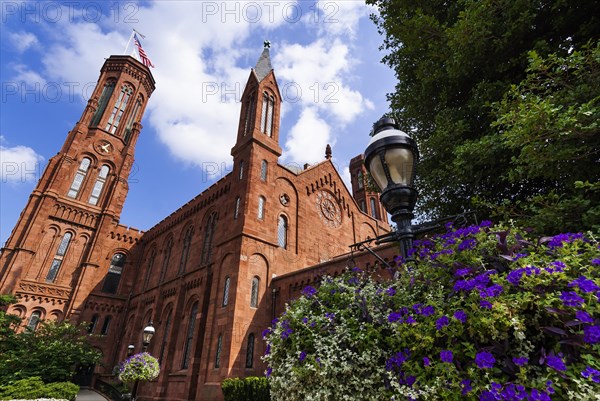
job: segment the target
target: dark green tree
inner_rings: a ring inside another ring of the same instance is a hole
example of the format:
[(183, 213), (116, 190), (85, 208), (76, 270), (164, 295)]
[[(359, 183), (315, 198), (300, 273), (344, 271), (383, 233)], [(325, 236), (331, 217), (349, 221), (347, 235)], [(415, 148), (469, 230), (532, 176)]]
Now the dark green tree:
[[(420, 209), (434, 218), (476, 208), (480, 217), (491, 217), (498, 206), (507, 202), (513, 206), (541, 195), (556, 194), (563, 200), (575, 197), (579, 190), (566, 182), (597, 180), (590, 169), (593, 157), (574, 159), (575, 170), (590, 172), (588, 177), (564, 180), (567, 172), (550, 177), (523, 170), (524, 174), (514, 174), (516, 150), (513, 140), (506, 141), (501, 137), (503, 127), (494, 124), (508, 109), (497, 106), (513, 87), (527, 79), (532, 51), (540, 58), (565, 57), (600, 38), (600, 1), (536, 0), (484, 0), (480, 1), (400, 0), (366, 0), (379, 9), (379, 15), (373, 17), (385, 39), (382, 47), (389, 52), (382, 60), (395, 70), (398, 81), (395, 92), (389, 95), (390, 105), (402, 128), (418, 140), (422, 158), (418, 171), (417, 183), (420, 193)], [(504, 207), (503, 211), (528, 218), (536, 211)], [(570, 225), (580, 229), (592, 228), (584, 222)], [(578, 97), (574, 102), (589, 102), (590, 98)], [(558, 231), (558, 227), (540, 227), (546, 231)], [(572, 145), (575, 141), (565, 141), (565, 145)], [(557, 137), (559, 132), (550, 132)]]

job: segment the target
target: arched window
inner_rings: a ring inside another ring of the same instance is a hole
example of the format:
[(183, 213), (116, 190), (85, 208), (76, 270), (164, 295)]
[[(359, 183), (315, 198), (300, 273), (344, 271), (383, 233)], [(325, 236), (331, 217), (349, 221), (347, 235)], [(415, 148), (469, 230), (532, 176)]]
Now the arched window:
[(33, 311), (31, 315), (26, 327), (31, 331), (35, 331), (38, 325), (41, 318), (41, 312), (39, 311)]
[(222, 347), (222, 334), (219, 334), (217, 342), (217, 346), (215, 358), (215, 368), (219, 368), (220, 367), (220, 363)]
[(259, 196), (258, 203), (257, 219), (262, 220), (264, 217), (264, 213), (265, 199), (263, 196)]
[(91, 194), (88, 202), (93, 205), (97, 204), (101, 194), (104, 185), (107, 179), (110, 169), (107, 165), (103, 165), (101, 168)]
[(224, 285), (224, 289), (222, 305), (224, 307), (228, 305), (228, 299), (230, 288), (230, 277), (226, 277)]
[(263, 94), (263, 98), (261, 114), (261, 132), (271, 137), (272, 135), (273, 120), (274, 108), (274, 98), (265, 92)]
[(216, 225), (216, 213), (212, 213), (209, 217), (207, 222), (201, 258), (201, 265), (204, 265), (210, 262), (211, 258), (212, 250), (212, 245), (213, 237)]
[(149, 282), (152, 272), (155, 259), (156, 255), (156, 249), (154, 246), (151, 251), (149, 256), (148, 261), (147, 269), (144, 281), (143, 289), (145, 290), (148, 286)]
[(187, 230), (184, 238), (183, 245), (178, 275), (184, 274), (186, 270), (186, 266), (188, 259), (193, 231), (193, 227), (191, 225)]
[(248, 368), (252, 368), (253, 366), (253, 357), (254, 351), (255, 335), (251, 332), (248, 336), (246, 354), (246, 362), (245, 367)]
[(93, 315), (90, 323), (88, 326), (88, 334), (93, 334), (95, 330), (95, 328), (98, 322), (99, 318), (100, 317), (96, 314), (94, 315)]
[(261, 165), (260, 176), (262, 181), (266, 181), (267, 177), (267, 169), (268, 165), (266, 160), (262, 160)]
[(61, 265), (63, 261), (72, 237), (72, 234), (67, 232), (63, 237), (59, 245), (56, 253), (54, 257), (46, 278), (46, 282), (54, 282), (58, 274)]
[(75, 176), (73, 180), (67, 195), (72, 198), (76, 198), (78, 194), (84, 180), (87, 174), (91, 161), (88, 157), (82, 159)]
[(92, 118), (90, 126), (96, 127), (99, 123), (106, 108), (108, 102), (114, 90), (115, 86), (115, 81), (110, 81), (105, 84), (103, 89), (98, 103), (98, 107)]
[(372, 217), (374, 218), (378, 218), (377, 212), (375, 199), (374, 198), (370, 198), (371, 214)]
[(253, 307), (257, 307), (258, 305), (259, 285), (259, 278), (255, 276), (252, 280), (251, 289), (251, 295), (250, 306)]
[(173, 245), (173, 240), (174, 239), (170, 238), (165, 248), (165, 253), (159, 279), (159, 283), (161, 283), (164, 281), (170, 260), (171, 252)]
[(161, 348), (159, 356), (159, 361), (162, 365), (164, 354), (168, 340), (172, 321), (172, 314), (173, 316), (172, 310), (170, 310), (167, 317), (165, 326), (163, 334)]
[(286, 249), (287, 247), (287, 238), (288, 224), (287, 219), (284, 215), (280, 215), (278, 221), (278, 245), (282, 248)]
[(239, 180), (241, 180), (243, 179), (244, 171), (244, 162), (243, 160), (239, 162)]
[(357, 179), (358, 189), (362, 189), (364, 185), (364, 176), (362, 171), (360, 169), (357, 173)]
[(112, 294), (116, 294), (119, 285), (123, 270), (126, 260), (125, 254), (121, 253), (115, 253), (112, 258), (110, 266), (106, 275), (102, 289), (102, 292)]
[(364, 200), (361, 200), (360, 205), (361, 211), (365, 213), (366, 213), (366, 205)]
[(237, 197), (235, 203), (234, 215), (234, 219), (237, 219), (239, 215), (240, 204), (241, 200), (240, 197)]
[(121, 119), (125, 110), (129, 99), (133, 91), (132, 87), (128, 85), (123, 85), (121, 91), (112, 111), (109, 119), (106, 126), (106, 131), (112, 134), (114, 134), (119, 125)]
[(184, 345), (184, 350), (181, 369), (185, 369), (188, 367), (191, 354), (193, 336), (194, 334), (194, 328), (196, 319), (196, 315), (198, 310), (198, 302), (196, 302), (191, 309), (191, 311), (188, 322), (188, 327), (185, 344)]
[(133, 125), (137, 120), (137, 116), (141, 108), (141, 107), (143, 100), (142, 96), (140, 95), (137, 100), (134, 106), (133, 112), (132, 112), (126, 125), (124, 137), (124, 143), (128, 143), (130, 138), (133, 126)]
[(254, 94), (252, 94), (246, 104), (246, 115), (244, 125), (244, 135), (248, 134), (252, 129), (253, 128), (254, 118), (254, 112), (256, 100)]
[(111, 316), (106, 316), (103, 323), (100, 334), (102, 335), (106, 335), (108, 334), (111, 320)]

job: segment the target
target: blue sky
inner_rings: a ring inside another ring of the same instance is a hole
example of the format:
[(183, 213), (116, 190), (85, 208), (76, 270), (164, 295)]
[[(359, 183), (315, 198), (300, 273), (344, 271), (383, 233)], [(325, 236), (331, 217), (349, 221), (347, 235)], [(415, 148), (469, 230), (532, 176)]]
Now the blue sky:
[(171, 1), (117, 2), (75, 0), (66, 2), (1, 1), (0, 69), (1, 93), (0, 116), (0, 243), (4, 244), (49, 158), (59, 151), (68, 132), (80, 117), (96, 82), (104, 59), (114, 54), (123, 54), (133, 28), (145, 35), (141, 43), (156, 68), (152, 69), (157, 88), (150, 100), (142, 123), (144, 127), (137, 145), (135, 162), (129, 182), (130, 189), (120, 223), (143, 230), (150, 228), (231, 170), (230, 150), (235, 141), (240, 105), (239, 100), (250, 71), (262, 51), (264, 39), (270, 40), (272, 61), (284, 100), (280, 130), (281, 163), (302, 165), (323, 160), (326, 143), (332, 145), (334, 162), (345, 179), (349, 179), (347, 168), (350, 158), (364, 151), (372, 123), (389, 109), (385, 94), (393, 90), (395, 81), (392, 71), (379, 62), (383, 55), (379, 50), (382, 40), (368, 15), (377, 11), (360, 1)]

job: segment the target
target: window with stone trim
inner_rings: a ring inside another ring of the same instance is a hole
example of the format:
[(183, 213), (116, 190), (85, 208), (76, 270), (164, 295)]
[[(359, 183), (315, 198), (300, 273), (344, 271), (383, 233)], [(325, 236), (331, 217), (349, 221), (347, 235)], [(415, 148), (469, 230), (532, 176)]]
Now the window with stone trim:
[(115, 87), (116, 81), (111, 80), (106, 83), (102, 91), (100, 98), (98, 102), (98, 106), (91, 120), (90, 126), (94, 127), (98, 126), (106, 108), (107, 104), (111, 97)]
[(220, 366), (221, 359), (222, 345), (222, 334), (219, 334), (217, 342), (217, 345), (215, 357), (215, 368), (219, 368)]
[(364, 176), (362, 170), (359, 170), (357, 173), (357, 181), (358, 189), (362, 189), (364, 186)]
[(264, 219), (265, 199), (263, 196), (259, 196), (258, 201), (257, 219), (262, 220)]
[(244, 162), (242, 159), (239, 163), (239, 177), (238, 175), (239, 180), (242, 180), (244, 176)]
[(112, 319), (111, 316), (106, 316), (103, 323), (100, 334), (103, 335), (107, 335), (109, 331), (110, 325)]
[(273, 132), (274, 104), (274, 97), (265, 91), (263, 94), (263, 98), (261, 114), (261, 129), (260, 131), (270, 137), (272, 137)]
[(135, 122), (137, 122), (138, 114), (141, 109), (141, 108), (143, 101), (143, 97), (140, 95), (136, 101), (133, 111), (130, 116), (126, 125), (124, 137), (124, 143), (128, 143), (131, 136), (132, 129)]
[(256, 103), (256, 101), (255, 94), (251, 94), (247, 102), (246, 103), (246, 115), (244, 125), (244, 135), (248, 134), (253, 128), (254, 120), (254, 111)]
[(228, 300), (230, 288), (230, 281), (231, 283), (230, 277), (226, 277), (225, 280), (224, 284), (224, 288), (223, 297), (222, 306), (225, 307), (228, 305)]
[(156, 249), (157, 248), (153, 247), (150, 252), (149, 258), (148, 259), (148, 263), (146, 271), (145, 279), (144, 280), (143, 289), (147, 289), (153, 269), (154, 262), (156, 257)]
[(101, 168), (89, 199), (88, 203), (93, 205), (97, 205), (99, 199), (103, 188), (106, 182), (110, 169), (108, 165), (103, 165)]
[(266, 181), (267, 177), (267, 172), (268, 164), (266, 160), (262, 160), (261, 165), (260, 176), (262, 181)]
[(372, 217), (374, 218), (378, 218), (378, 215), (376, 206), (376, 202), (374, 198), (370, 198), (371, 214)]
[(280, 215), (278, 219), (278, 243), (279, 247), (286, 249), (287, 247), (288, 227), (288, 223), (287, 219), (284, 215)]
[(28, 321), (26, 328), (34, 332), (36, 330), (38, 325), (41, 318), (41, 312), (36, 310), (37, 311), (33, 311)]
[(259, 282), (260, 282), (259, 278), (255, 276), (252, 280), (251, 287), (251, 291), (250, 306), (255, 308), (258, 307), (259, 289)]
[(67, 194), (68, 197), (75, 199), (78, 195), (84, 180), (90, 167), (91, 161), (88, 157), (84, 157), (81, 162), (76, 173), (69, 190)]
[(173, 316), (172, 310), (169, 310), (167, 317), (162, 339), (160, 352), (159, 355), (159, 363), (162, 364), (164, 359), (164, 355), (168, 341), (170, 333), (170, 330), (172, 322), (172, 314)]
[(246, 362), (245, 367), (248, 368), (252, 368), (253, 366), (254, 347), (255, 343), (255, 337), (254, 333), (250, 333), (248, 336), (247, 342), (246, 355)]
[(178, 275), (184, 274), (186, 270), (186, 267), (189, 255), (190, 247), (191, 242), (193, 233), (193, 228), (191, 225), (187, 230), (184, 238), (183, 245)]
[(59, 245), (56, 253), (53, 259), (49, 270), (46, 277), (46, 282), (51, 283), (55, 281), (59, 271), (62, 264), (72, 237), (71, 233), (67, 232), (63, 237)]
[(126, 255), (122, 253), (117, 253), (113, 255), (113, 256), (107, 273), (105, 277), (102, 289), (102, 292), (112, 294), (116, 294), (119, 286), (122, 275), (123, 269), (125, 265), (126, 261)]
[(206, 265), (211, 261), (213, 242), (213, 238), (216, 226), (217, 215), (214, 211), (209, 217), (206, 224), (205, 233), (202, 252), (201, 257), (201, 265)]
[(93, 315), (90, 322), (88, 326), (88, 334), (93, 334), (95, 330), (95, 328), (98, 322), (99, 318), (100, 317), (96, 314), (94, 315)]
[(235, 201), (234, 218), (234, 219), (238, 219), (239, 215), (240, 205), (241, 201), (240, 197), (237, 197)]
[(118, 97), (116, 101), (110, 116), (105, 129), (110, 133), (114, 134), (119, 125), (124, 112), (127, 106), (129, 99), (133, 92), (133, 89), (130, 85), (126, 84), (122, 86), (122, 87)]
[(165, 280), (167, 269), (168, 271), (168, 266), (170, 262), (170, 258), (173, 245), (173, 240), (171, 236), (168, 241), (165, 247), (163, 262), (159, 278), (159, 284), (164, 282), (163, 281)]
[(185, 342), (182, 362), (181, 369), (187, 369), (191, 358), (191, 354), (193, 343), (193, 338), (196, 319), (198, 308), (198, 302), (195, 302), (191, 309), (190, 315), (188, 321), (188, 326), (186, 338)]

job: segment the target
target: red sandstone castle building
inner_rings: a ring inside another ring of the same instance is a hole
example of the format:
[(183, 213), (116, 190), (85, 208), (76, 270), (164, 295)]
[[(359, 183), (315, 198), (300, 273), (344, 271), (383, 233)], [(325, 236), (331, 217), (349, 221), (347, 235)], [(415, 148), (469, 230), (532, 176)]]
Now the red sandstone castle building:
[[(327, 148), (324, 161), (295, 172), (278, 163), (281, 154), (279, 124), (281, 97), (267, 47), (250, 74), (242, 96), (237, 139), (231, 150), (234, 170), (144, 233), (120, 224), (120, 215), (128, 190), (128, 180), (142, 126), (140, 122), (156, 83), (149, 69), (131, 56), (110, 56), (103, 65), (97, 85), (79, 121), (68, 134), (63, 146), (48, 164), (0, 255), (0, 293), (14, 293), (19, 301), (7, 311), (18, 315), (33, 329), (40, 318), (88, 323), (92, 340), (103, 355), (102, 363), (95, 367), (95, 375), (109, 376), (113, 366), (125, 358), (130, 343), (140, 350), (142, 329), (151, 320), (156, 330), (148, 351), (159, 359), (162, 372), (157, 380), (140, 387), (139, 397), (146, 400), (222, 400), (220, 384), (224, 378), (262, 375), (265, 367), (260, 358), (265, 348), (260, 334), (283, 309), (286, 302), (297, 296), (305, 285), (317, 281), (321, 273), (340, 274), (348, 264), (349, 245), (391, 230), (377, 196), (364, 186), (362, 155), (351, 160), (353, 194), (348, 191), (331, 161), (331, 148)], [(358, 263), (370, 262), (369, 255), (356, 254)]]

